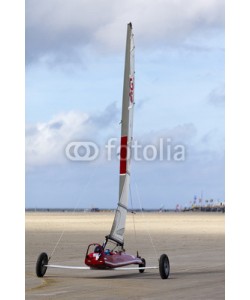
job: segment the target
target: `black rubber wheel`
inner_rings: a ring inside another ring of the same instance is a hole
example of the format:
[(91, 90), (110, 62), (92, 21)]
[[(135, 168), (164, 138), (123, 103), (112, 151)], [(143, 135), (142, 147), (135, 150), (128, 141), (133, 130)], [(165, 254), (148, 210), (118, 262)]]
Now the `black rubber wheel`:
[(37, 260), (36, 267), (36, 275), (39, 277), (43, 277), (45, 274), (47, 269), (48, 268), (44, 266), (48, 264), (48, 255), (44, 252), (40, 254)]
[[(142, 264), (139, 264), (139, 267), (141, 268), (146, 267), (146, 260), (143, 258), (141, 258), (142, 262)], [(146, 270), (145, 269), (139, 269), (139, 272), (142, 273)]]
[(162, 254), (159, 261), (159, 269), (160, 275), (162, 279), (167, 279), (169, 277), (170, 271), (170, 265), (168, 256), (166, 254)]

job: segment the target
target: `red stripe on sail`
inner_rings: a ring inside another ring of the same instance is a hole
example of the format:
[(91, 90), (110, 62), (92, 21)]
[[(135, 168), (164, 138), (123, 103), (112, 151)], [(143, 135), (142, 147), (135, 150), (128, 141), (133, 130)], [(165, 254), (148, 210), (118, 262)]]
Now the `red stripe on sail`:
[(121, 144), (120, 153), (120, 174), (125, 174), (127, 170), (127, 136), (122, 136), (121, 138), (121, 142), (120, 146)]

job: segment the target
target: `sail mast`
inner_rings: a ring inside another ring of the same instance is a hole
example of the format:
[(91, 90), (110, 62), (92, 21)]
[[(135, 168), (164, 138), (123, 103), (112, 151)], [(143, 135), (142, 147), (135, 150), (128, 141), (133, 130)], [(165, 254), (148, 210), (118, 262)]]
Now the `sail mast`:
[(122, 246), (124, 243), (124, 237), (128, 200), (129, 191), (130, 175), (130, 164), (131, 150), (132, 140), (133, 118), (134, 96), (134, 46), (132, 29), (132, 25), (130, 22), (127, 26), (127, 35), (126, 44), (125, 61), (124, 80), (123, 91), (122, 114), (121, 128), (120, 157), (120, 169), (119, 192), (119, 200), (110, 234), (106, 237), (109, 239), (114, 241), (118, 244)]

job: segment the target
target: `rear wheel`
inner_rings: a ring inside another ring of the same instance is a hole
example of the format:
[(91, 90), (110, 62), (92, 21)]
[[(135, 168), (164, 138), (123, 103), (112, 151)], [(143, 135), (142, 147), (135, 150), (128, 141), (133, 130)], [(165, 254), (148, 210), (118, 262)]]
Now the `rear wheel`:
[[(139, 264), (139, 268), (147, 267), (146, 266), (146, 260), (143, 258), (141, 258), (142, 264)], [(139, 272), (142, 273), (146, 270), (144, 269), (139, 269)]]
[(48, 267), (44, 266), (48, 264), (48, 255), (44, 252), (40, 254), (37, 260), (36, 267), (36, 275), (39, 277), (43, 277), (45, 274), (47, 270), (47, 268)]
[(167, 279), (169, 277), (170, 269), (170, 265), (168, 257), (166, 254), (162, 254), (159, 261), (159, 269), (160, 275), (162, 279)]

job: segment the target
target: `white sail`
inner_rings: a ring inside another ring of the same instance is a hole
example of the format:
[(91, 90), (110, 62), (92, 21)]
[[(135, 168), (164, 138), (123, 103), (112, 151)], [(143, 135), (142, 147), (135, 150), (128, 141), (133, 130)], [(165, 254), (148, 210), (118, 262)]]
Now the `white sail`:
[(130, 22), (127, 26), (127, 36), (126, 45), (125, 64), (124, 79), (123, 94), (122, 115), (121, 128), (120, 171), (119, 196), (119, 200), (114, 219), (111, 231), (107, 238), (112, 240), (116, 242), (120, 245), (123, 245), (124, 241), (124, 237), (128, 200), (129, 193), (130, 175), (130, 167), (131, 149), (132, 139), (133, 119), (134, 97), (134, 43), (132, 29), (132, 25)]

